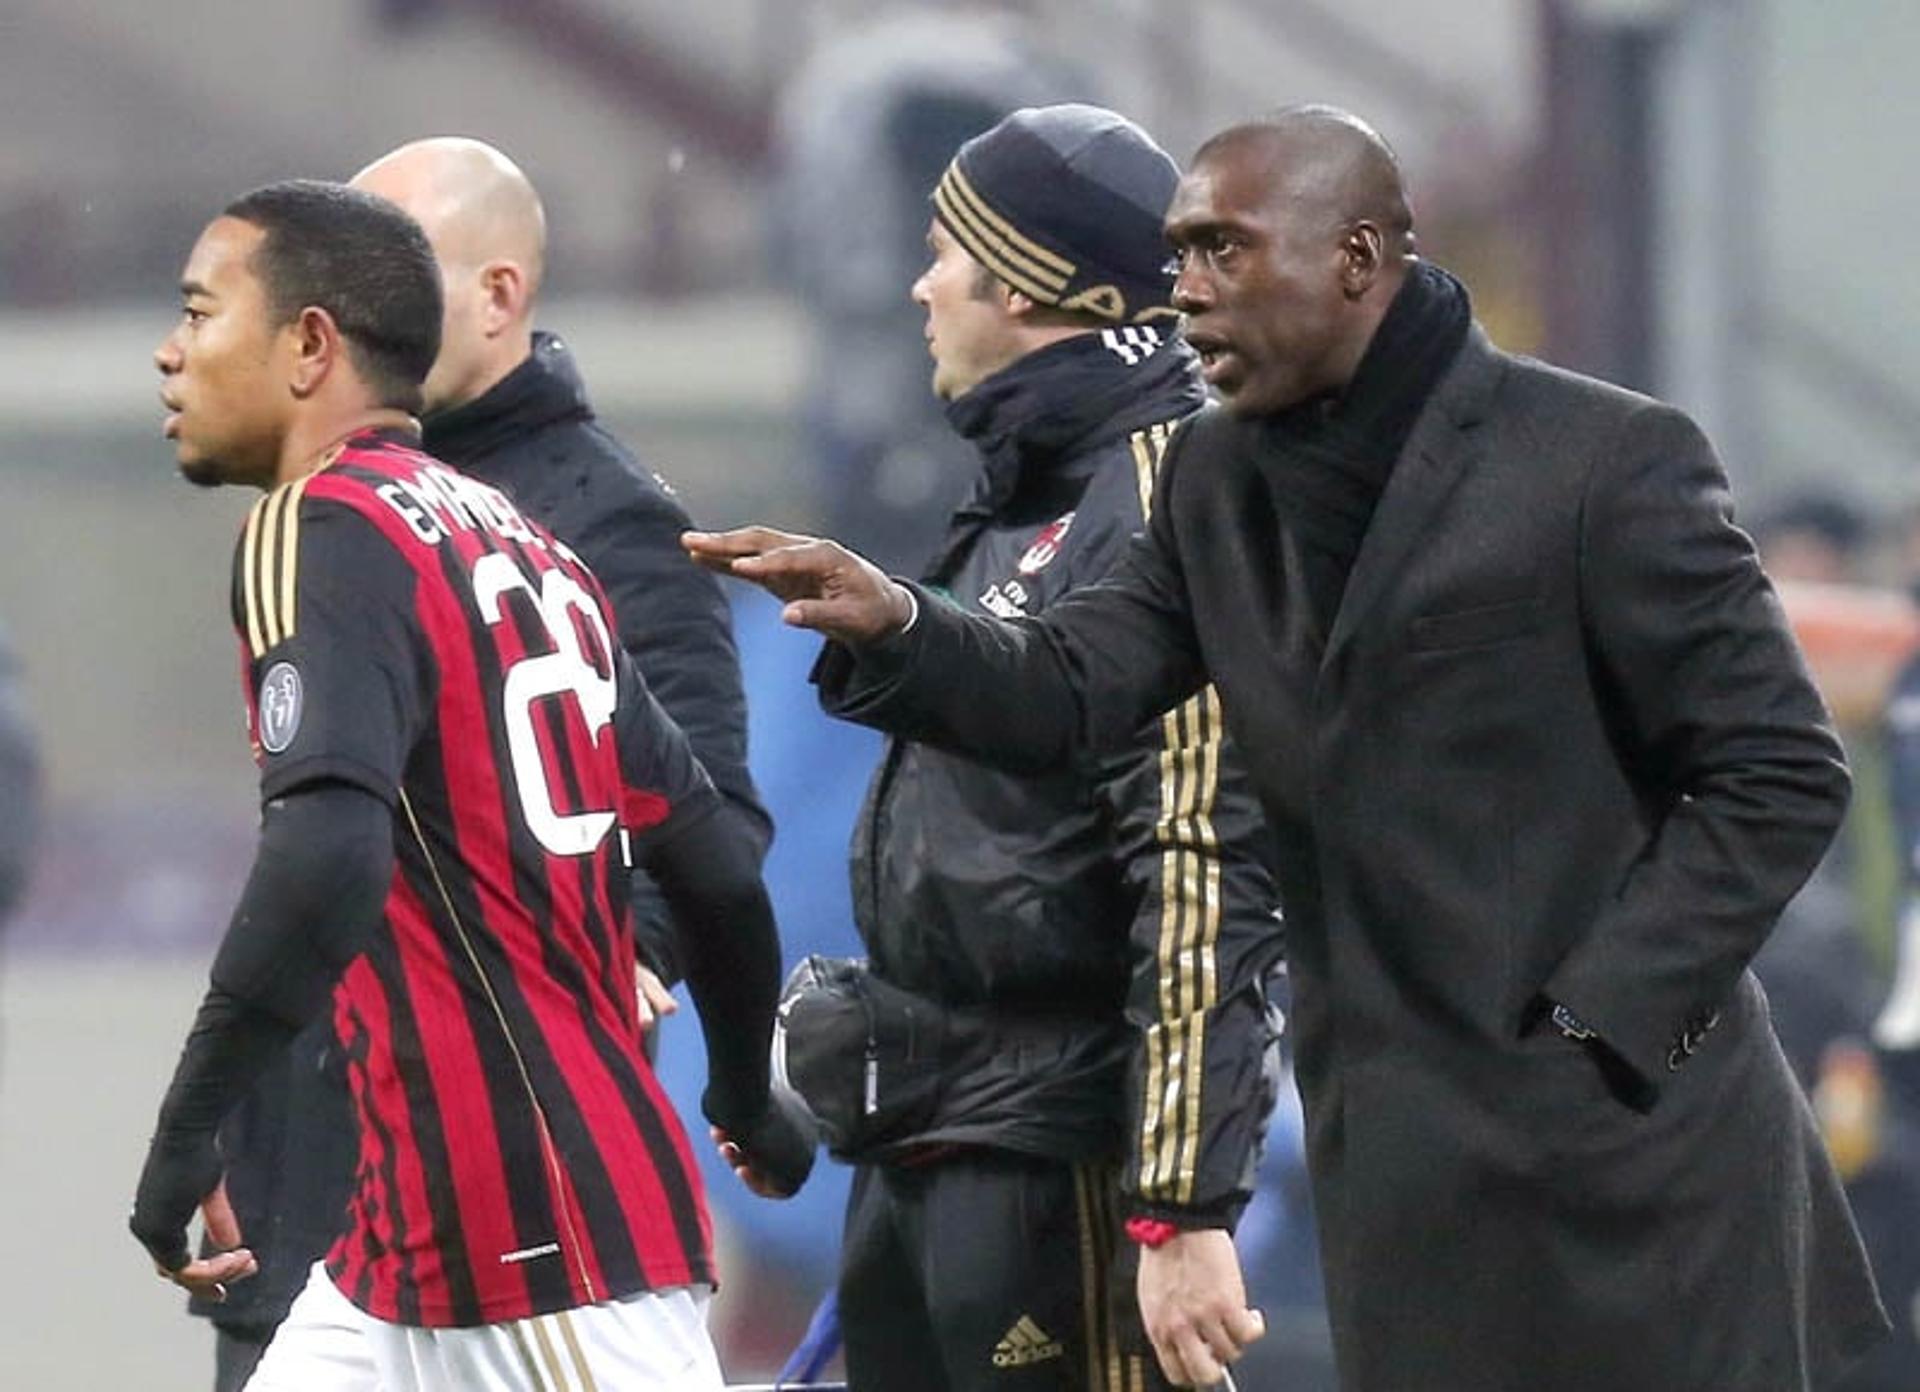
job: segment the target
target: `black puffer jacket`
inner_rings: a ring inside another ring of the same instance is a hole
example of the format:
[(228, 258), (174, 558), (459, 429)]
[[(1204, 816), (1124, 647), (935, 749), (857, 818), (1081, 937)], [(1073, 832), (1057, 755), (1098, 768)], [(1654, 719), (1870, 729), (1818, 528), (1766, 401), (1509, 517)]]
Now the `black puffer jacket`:
[[(1033, 777), (1015, 776), (905, 740), (890, 744), (856, 828), (852, 862), (855, 920), (880, 977), (947, 1006), (1000, 1016), (1018, 1042), (951, 1081), (926, 1141), (965, 1141), (1078, 1160), (1132, 1153), (1128, 1173), (1139, 1209), (1174, 1216), (1230, 1216), (1246, 1193), (1269, 1098), (1260, 1084), (1270, 1032), (1261, 988), (1282, 947), (1264, 821), (1224, 740), (1217, 700), (1209, 694), (1148, 729), (1125, 757)], [(1071, 589), (1098, 581), (1142, 523), (1158, 459), (1174, 424), (1204, 401), (1190, 349), (1139, 327), (1077, 336), (1029, 355), (959, 398), (948, 411), (955, 427), (979, 447), (986, 467), (926, 577), (962, 607), (1007, 616), (1041, 612)]]

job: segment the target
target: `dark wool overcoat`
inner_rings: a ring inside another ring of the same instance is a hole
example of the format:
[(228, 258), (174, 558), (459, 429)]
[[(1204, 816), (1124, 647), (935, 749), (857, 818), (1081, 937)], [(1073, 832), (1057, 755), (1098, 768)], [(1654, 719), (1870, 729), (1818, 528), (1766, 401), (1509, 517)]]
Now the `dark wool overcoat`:
[[(1210, 678), (1280, 844), (1298, 1064), (1341, 1386), (1351, 1392), (1796, 1392), (1826, 1387), (1885, 1324), (1853, 1223), (1747, 964), (1832, 837), (1848, 795), (1841, 750), (1747, 537), (1733, 525), (1725, 475), (1695, 425), (1663, 404), (1493, 349), (1476, 327), (1417, 421), (1379, 503), (1328, 634), (1302, 600), (1301, 558), (1279, 512), (1261, 425), (1215, 410), (1193, 420), (1170, 449), (1150, 527), (1112, 576), (1033, 620), (996, 625), (921, 596), (923, 618), (905, 635), (868, 648), (830, 704), (846, 714), (1012, 765), (1044, 766), (1118, 739)], [(1565, 1003), (1600, 1036), (1579, 1044), (1538, 1018), (1543, 1000)]]

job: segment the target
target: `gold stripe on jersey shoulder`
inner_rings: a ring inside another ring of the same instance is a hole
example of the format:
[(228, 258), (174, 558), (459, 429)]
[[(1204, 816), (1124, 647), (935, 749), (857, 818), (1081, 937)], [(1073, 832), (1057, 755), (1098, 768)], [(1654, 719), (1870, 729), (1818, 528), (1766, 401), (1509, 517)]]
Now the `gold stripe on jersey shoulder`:
[(242, 608), (245, 617), (250, 655), (257, 660), (266, 650), (257, 599), (256, 569), (263, 515), (272, 497), (268, 494), (256, 502), (249, 512), (242, 539), (239, 562)]
[(290, 485), (281, 525), (279, 587), (279, 606), (283, 629), (281, 640), (286, 641), (294, 636), (297, 625), (297, 575), (300, 533), (300, 510), (303, 494), (312, 475), (307, 475)]
[(293, 636), (296, 616), (299, 506), (307, 481), (306, 477), (273, 490), (255, 506), (248, 520), (242, 555), (243, 599), (252, 654), (256, 659)]
[(257, 602), (261, 609), (263, 636), (268, 649), (278, 646), (284, 640), (275, 579), (282, 536), (282, 523), (287, 495), (284, 488), (276, 488), (269, 496), (266, 509), (263, 515), (260, 548), (255, 576)]

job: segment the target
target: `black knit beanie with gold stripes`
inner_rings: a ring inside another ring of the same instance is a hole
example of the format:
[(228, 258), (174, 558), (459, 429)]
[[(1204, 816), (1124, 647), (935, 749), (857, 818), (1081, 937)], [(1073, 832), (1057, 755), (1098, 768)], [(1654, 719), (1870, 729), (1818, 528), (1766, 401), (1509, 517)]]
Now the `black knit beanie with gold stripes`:
[(1176, 164), (1139, 126), (1110, 110), (1082, 103), (1021, 109), (961, 147), (931, 196), (939, 220), (979, 263), (1013, 287), (1046, 304), (1090, 312), (1119, 324), (1175, 313), (1170, 304), (1173, 281), (1162, 223), (1180, 177)]

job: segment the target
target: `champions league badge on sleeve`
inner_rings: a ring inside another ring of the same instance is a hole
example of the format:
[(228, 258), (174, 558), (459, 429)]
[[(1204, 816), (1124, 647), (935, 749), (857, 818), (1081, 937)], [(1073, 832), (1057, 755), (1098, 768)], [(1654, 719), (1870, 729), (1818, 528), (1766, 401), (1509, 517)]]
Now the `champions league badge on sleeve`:
[(303, 686), (297, 669), (290, 662), (280, 661), (270, 668), (261, 682), (258, 699), (258, 729), (260, 745), (266, 753), (277, 755), (289, 748), (298, 732), (304, 707)]

